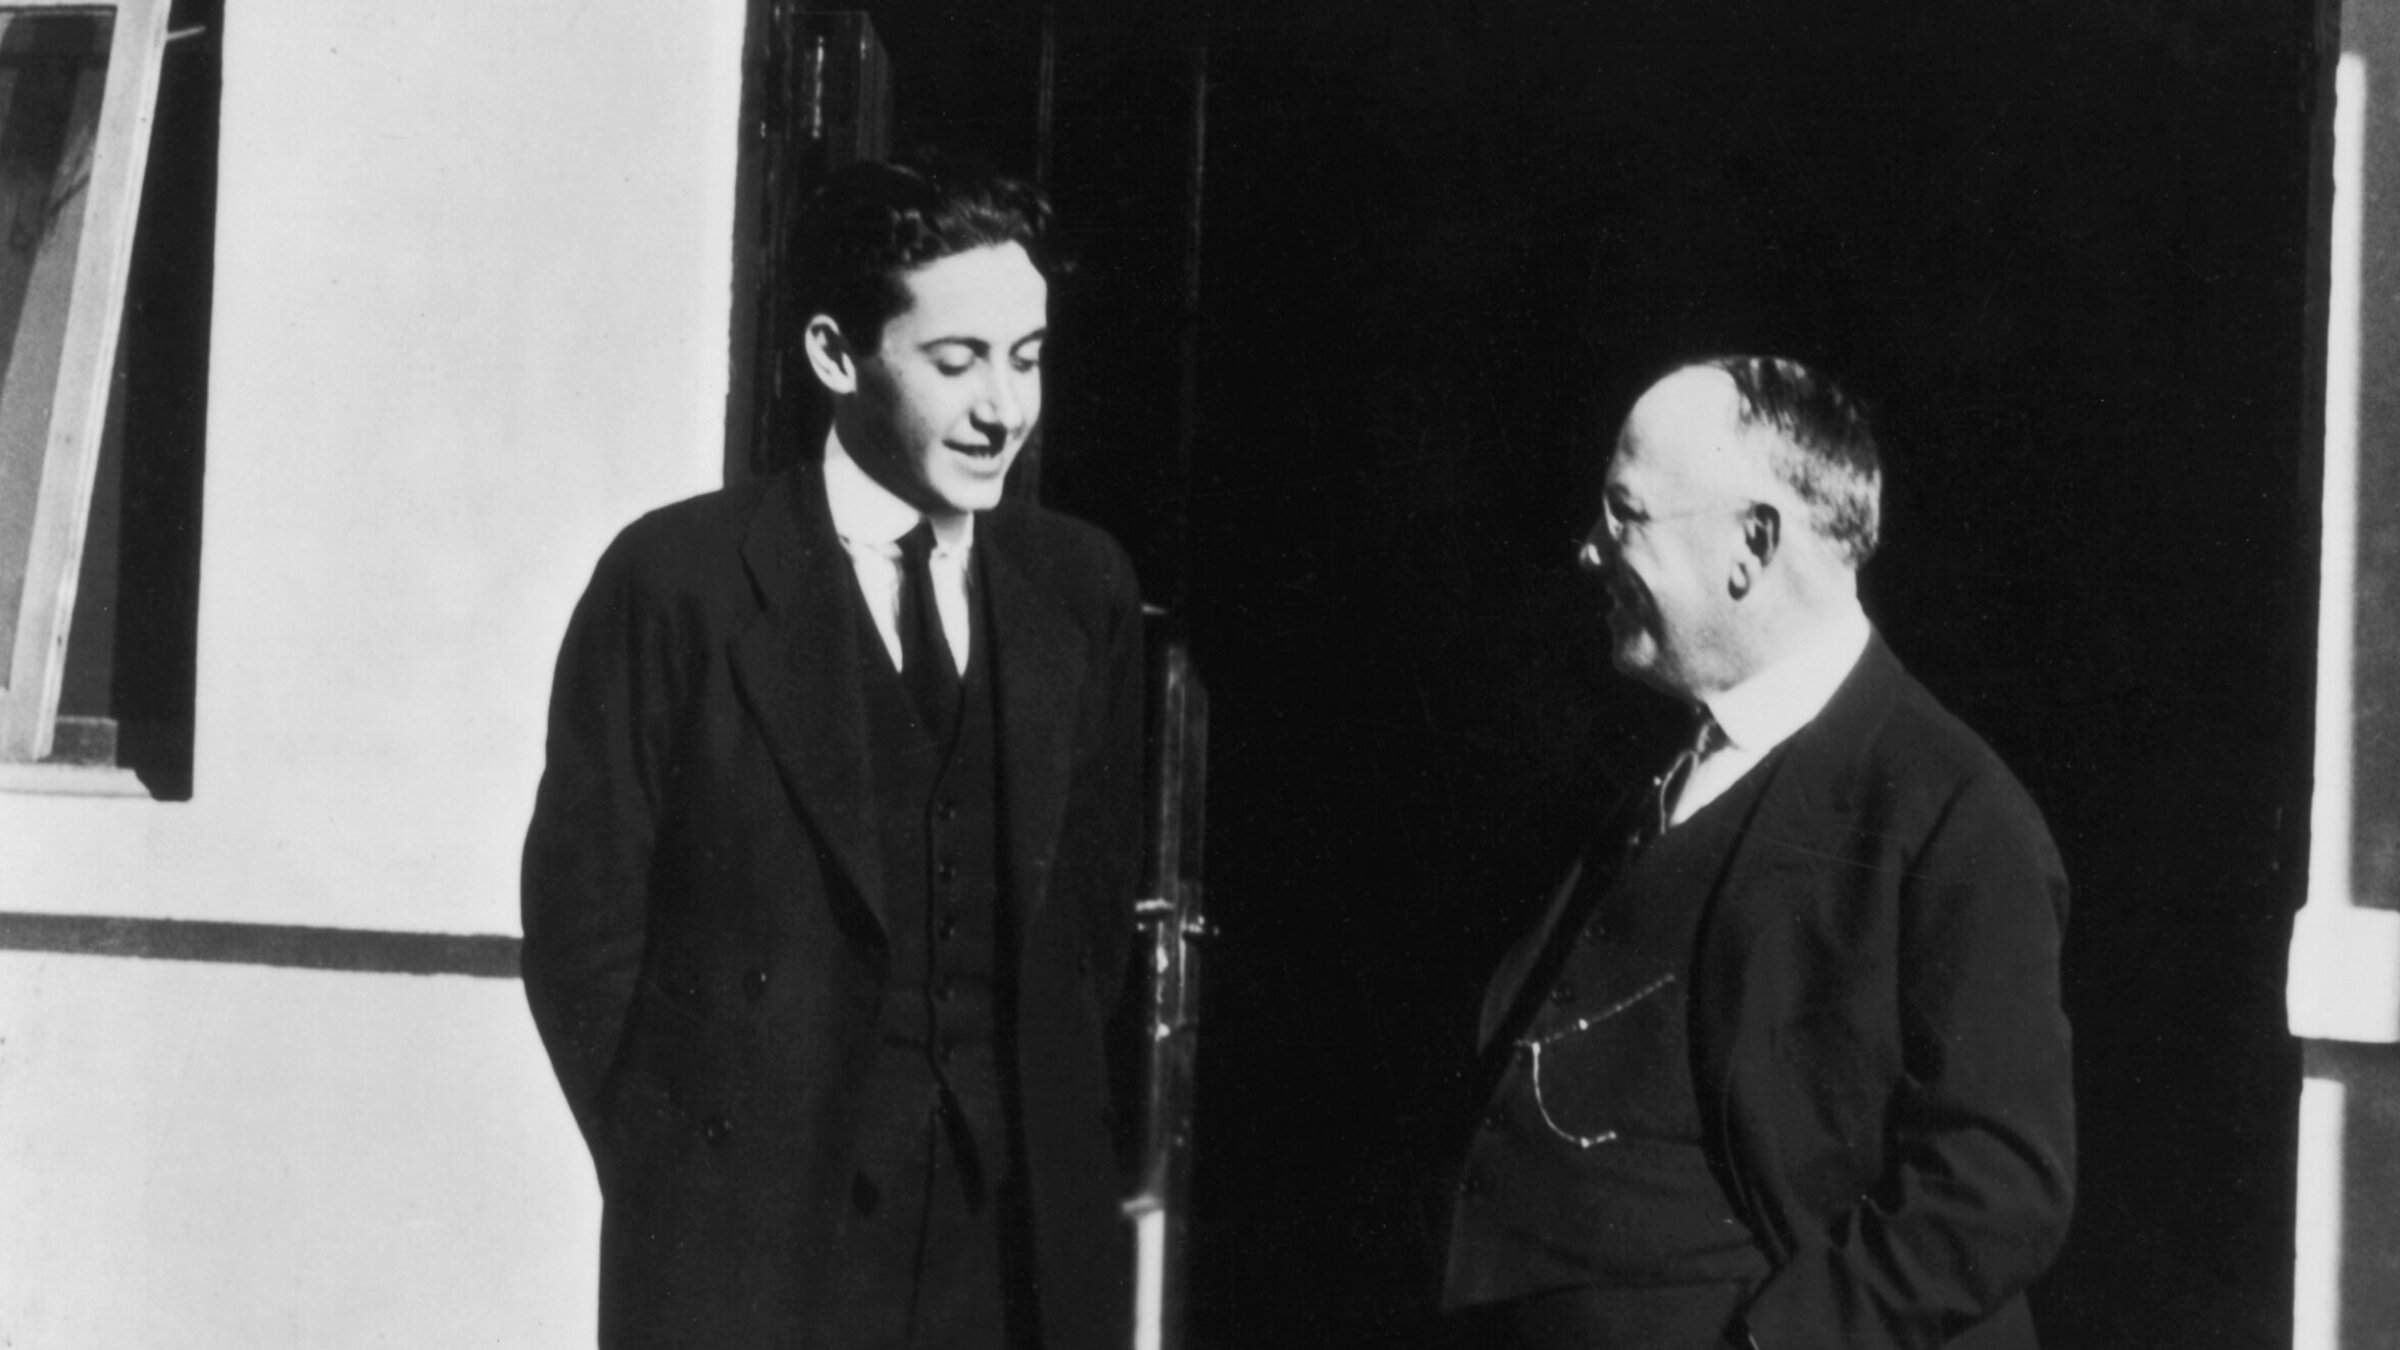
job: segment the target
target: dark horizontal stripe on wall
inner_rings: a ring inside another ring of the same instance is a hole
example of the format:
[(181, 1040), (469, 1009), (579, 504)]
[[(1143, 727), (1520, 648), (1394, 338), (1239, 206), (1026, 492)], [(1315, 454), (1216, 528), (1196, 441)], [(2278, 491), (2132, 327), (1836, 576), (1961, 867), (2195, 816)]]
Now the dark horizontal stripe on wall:
[(518, 978), (521, 940), (510, 936), (446, 934), (227, 922), (0, 912), (0, 950), (40, 951), (146, 959), (228, 963), (323, 970), (425, 975), (446, 974), (488, 978)]

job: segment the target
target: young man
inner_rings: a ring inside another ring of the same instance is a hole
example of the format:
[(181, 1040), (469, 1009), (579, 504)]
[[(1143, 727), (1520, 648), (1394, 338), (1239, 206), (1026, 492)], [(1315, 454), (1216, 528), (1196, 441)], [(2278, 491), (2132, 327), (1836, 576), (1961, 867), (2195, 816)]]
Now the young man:
[(1482, 1021), (1492, 1084), (1455, 1205), (1444, 1304), (1479, 1308), (1514, 1345), (1667, 1350), (2031, 1349), (2033, 1333), (2022, 1292), (2059, 1250), (2072, 1204), (2071, 1044), (2058, 989), (2067, 882), (2038, 811), (1994, 754), (1903, 670), (1861, 611), (1855, 575), (1877, 543), (1881, 471), (1871, 428), (1832, 382), (1791, 360), (1743, 356), (1678, 369), (1641, 396), (1619, 434), (1583, 559), (1605, 585), (1613, 660), (1620, 672), (1694, 708), (1694, 747), (1596, 834), (1543, 920), (1493, 977)]
[(809, 206), (794, 235), (807, 364), (833, 408), (823, 446), (786, 474), (670, 506), (633, 524), (606, 553), (571, 624), (555, 680), (548, 754), (523, 868), (524, 974), (535, 1018), (594, 1157), (603, 1196), (601, 1341), (604, 1345), (1078, 1347), (1122, 1344), (1129, 1311), (1102, 1028), (1122, 984), (1140, 847), (1140, 614), (1131, 566), (1106, 535), (1001, 494), (1040, 414), (1048, 284), (1047, 206), (1026, 185), (953, 166), (867, 164), (840, 171)]

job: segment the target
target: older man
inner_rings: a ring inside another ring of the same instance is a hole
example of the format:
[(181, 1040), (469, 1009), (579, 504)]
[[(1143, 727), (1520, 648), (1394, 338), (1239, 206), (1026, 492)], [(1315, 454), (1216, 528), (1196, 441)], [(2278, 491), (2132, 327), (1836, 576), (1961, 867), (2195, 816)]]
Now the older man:
[(661, 509), (629, 527), (604, 556), (570, 627), (556, 678), (546, 767), (524, 856), (524, 974), (534, 1016), (595, 1160), (603, 1199), (601, 1340), (610, 1346), (973, 1347), (1116, 1347), (1128, 1333), (1128, 1266), (1110, 1128), (1103, 1023), (1122, 983), (1139, 851), (1140, 615), (1130, 565), (1100, 531), (1003, 497), (1004, 480), (1039, 420), (1048, 314), (1046, 207), (1030, 187), (954, 164), (859, 165), (836, 174), (802, 216), (795, 241), (807, 368), (831, 401), (831, 428), (790, 473)]
[(1871, 431), (1857, 407), (1824, 377), (1791, 360), (1740, 356), (1676, 369), (1640, 397), (1618, 436), (1583, 559), (1605, 586), (1615, 667), (1693, 708), (1693, 742), (1651, 786), (1600, 826), (1540, 920), (1491, 981), (1482, 1018), (1491, 1090), (1455, 1202), (1444, 1299), (1529, 1347), (2015, 1350), (2035, 1344), (2023, 1291), (2058, 1251), (2072, 1206), (2070, 1035), (2058, 994), (2067, 883), (2038, 811), (1994, 754), (1905, 672), (1860, 610), (1856, 574), (1877, 543), (1881, 466)]

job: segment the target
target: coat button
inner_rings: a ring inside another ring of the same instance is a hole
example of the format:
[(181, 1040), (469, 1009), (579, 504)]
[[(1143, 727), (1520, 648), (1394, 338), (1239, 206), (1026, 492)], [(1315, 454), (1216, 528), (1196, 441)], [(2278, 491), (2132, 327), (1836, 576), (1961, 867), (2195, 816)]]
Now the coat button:
[(1576, 997), (1576, 990), (1571, 982), (1562, 980), (1552, 988), (1549, 996), (1552, 1003), (1564, 1005), (1573, 1002)]
[(1510, 1119), (1509, 1111), (1504, 1104), (1495, 1103), (1486, 1112), (1483, 1123), (1487, 1129), (1498, 1130), (1506, 1127)]
[(954, 881), (957, 873), (954, 863), (948, 860), (943, 860), (937, 864), (935, 871), (936, 880), (943, 885), (948, 885)]
[(754, 1003), (762, 1000), (766, 992), (768, 980), (767, 972), (762, 968), (752, 968), (745, 972), (743, 978), (743, 989), (747, 997)]
[(1583, 937), (1588, 942), (1599, 942), (1605, 940), (1609, 935), (1608, 926), (1604, 920), (1594, 919), (1584, 928)]
[(722, 1144), (732, 1133), (732, 1123), (726, 1116), (719, 1114), (710, 1117), (702, 1124), (703, 1137), (711, 1144)]
[(959, 808), (955, 801), (945, 799), (938, 804), (936, 810), (936, 816), (938, 820), (946, 823), (954, 821), (958, 818)]
[(1489, 1193), (1489, 1185), (1480, 1171), (1470, 1171), (1461, 1181), (1460, 1190), (1467, 1197), (1471, 1199), (1481, 1198)]

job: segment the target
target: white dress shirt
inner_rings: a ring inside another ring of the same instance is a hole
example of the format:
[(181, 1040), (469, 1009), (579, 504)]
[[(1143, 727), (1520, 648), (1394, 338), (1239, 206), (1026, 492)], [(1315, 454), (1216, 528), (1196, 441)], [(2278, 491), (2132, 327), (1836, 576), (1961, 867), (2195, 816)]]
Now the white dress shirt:
[[(927, 517), (867, 475), (832, 434), (825, 449), (823, 477), (833, 525), (850, 559), (868, 610), (896, 671), (905, 666), (899, 618), (904, 577), (898, 540)], [(943, 633), (962, 678), (968, 669), (971, 638), (968, 580), (975, 520), (969, 513), (948, 522), (934, 520), (935, 545), (929, 556), (929, 569)]]
[(1702, 701), (1719, 730), (1711, 749), (1697, 760), (1676, 796), (1668, 824), (1680, 824), (1729, 789), (1775, 748), (1820, 714), (1863, 654), (1872, 628), (1855, 602), (1785, 656), (1738, 685)]

